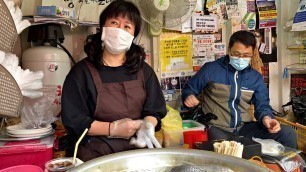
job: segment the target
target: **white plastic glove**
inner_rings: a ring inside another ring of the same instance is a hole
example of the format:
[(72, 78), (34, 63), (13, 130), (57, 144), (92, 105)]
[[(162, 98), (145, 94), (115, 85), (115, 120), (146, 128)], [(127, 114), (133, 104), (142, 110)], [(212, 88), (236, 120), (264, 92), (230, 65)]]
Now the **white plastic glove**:
[(143, 148), (147, 146), (149, 148), (154, 148), (153, 145), (157, 148), (162, 148), (158, 141), (157, 140), (154, 135), (155, 129), (154, 125), (151, 122), (143, 121), (141, 126), (139, 130), (138, 129), (137, 134), (136, 132), (137, 138), (131, 138), (130, 144), (140, 148)]
[(136, 131), (140, 128), (142, 121), (143, 120), (133, 120), (129, 118), (125, 118), (123, 119), (117, 120), (111, 123), (110, 126), (110, 136), (107, 137), (112, 138), (121, 138), (128, 139), (135, 134)]

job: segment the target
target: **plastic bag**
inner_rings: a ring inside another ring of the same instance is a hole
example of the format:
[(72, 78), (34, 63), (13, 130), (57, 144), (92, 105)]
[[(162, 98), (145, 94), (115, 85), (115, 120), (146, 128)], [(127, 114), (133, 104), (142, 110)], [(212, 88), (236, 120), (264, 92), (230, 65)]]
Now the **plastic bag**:
[(183, 134), (183, 130), (182, 119), (180, 115), (179, 111), (175, 110), (169, 106), (167, 104), (167, 110), (168, 112), (166, 116), (161, 120), (162, 122), (162, 130), (164, 134), (164, 139), (163, 146), (166, 147), (175, 147), (182, 146), (184, 142)]
[(21, 111), (21, 124), (26, 128), (37, 128), (44, 127), (50, 124), (55, 121), (54, 115), (54, 111), (56, 110), (53, 104), (56, 97), (56, 93), (57, 89), (56, 86), (49, 86), (39, 90), (44, 93), (42, 97), (32, 99), (27, 97), (24, 97), (24, 98)]
[(276, 162), (281, 166), (284, 171), (289, 172), (298, 171), (303, 171), (303, 170), (306, 166), (305, 162), (301, 156), (298, 153), (294, 152), (287, 152), (286, 154), (285, 152), (285, 157), (279, 161)]
[(165, 131), (172, 131), (181, 130), (183, 129), (182, 120), (182, 119), (179, 112), (168, 105), (166, 106), (168, 113), (167, 111), (167, 115), (161, 120), (162, 122), (162, 130)]
[(257, 142), (261, 144), (262, 148), (262, 154), (273, 156), (277, 156), (283, 153), (284, 153), (285, 149), (285, 147), (283, 145), (276, 141), (271, 139), (263, 139), (255, 138), (253, 137), (252, 139)]

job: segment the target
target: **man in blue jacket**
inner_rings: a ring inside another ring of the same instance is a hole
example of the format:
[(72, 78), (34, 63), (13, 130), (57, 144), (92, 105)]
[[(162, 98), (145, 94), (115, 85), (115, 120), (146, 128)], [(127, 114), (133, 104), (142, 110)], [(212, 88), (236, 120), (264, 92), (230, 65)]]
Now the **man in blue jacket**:
[[(269, 104), (269, 98), (267, 89), (264, 83), (262, 75), (248, 65), (252, 57), (253, 58), (256, 45), (256, 40), (254, 35), (247, 31), (237, 31), (231, 37), (229, 43), (229, 55), (223, 57), (213, 62), (206, 63), (191, 79), (183, 88), (182, 96), (184, 105), (191, 108), (196, 106), (200, 103), (196, 96), (203, 92), (203, 101), (200, 102), (204, 113), (212, 113), (218, 116), (218, 119), (210, 121), (209, 135), (210, 139), (223, 139), (231, 133), (237, 133), (242, 136), (250, 138), (274, 139), (284, 145), (293, 148), (297, 148), (297, 144), (296, 135), (293, 129), (288, 126), (282, 125), (276, 120), (272, 112), (272, 108)], [(252, 116), (248, 111), (250, 104), (254, 104), (255, 108), (255, 117), (258, 122), (252, 122)]]

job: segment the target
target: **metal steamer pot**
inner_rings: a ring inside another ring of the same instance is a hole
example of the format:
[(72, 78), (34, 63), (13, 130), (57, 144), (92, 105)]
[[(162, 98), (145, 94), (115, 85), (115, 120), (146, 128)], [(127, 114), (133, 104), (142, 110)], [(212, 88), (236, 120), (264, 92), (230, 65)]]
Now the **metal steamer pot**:
[(229, 171), (240, 172), (258, 172), (269, 171), (269, 169), (264, 168), (246, 160), (230, 156), (207, 151), (190, 149), (142, 149), (136, 150), (122, 152), (100, 157), (84, 163), (68, 171), (75, 172), (144, 172), (156, 171), (161, 172), (170, 172), (174, 171), (178, 172), (189, 171), (199, 172), (203, 171), (220, 171), (225, 172)]

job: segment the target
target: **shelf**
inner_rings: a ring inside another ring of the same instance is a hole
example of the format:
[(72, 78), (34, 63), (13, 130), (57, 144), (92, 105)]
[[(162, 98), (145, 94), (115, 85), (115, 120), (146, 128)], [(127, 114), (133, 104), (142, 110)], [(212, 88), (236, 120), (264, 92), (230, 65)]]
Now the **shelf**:
[(290, 45), (292, 46), (287, 46), (287, 49), (291, 51), (301, 51), (306, 50), (306, 47), (303, 45)]
[(296, 63), (298, 64), (293, 64), (285, 67), (286, 70), (295, 71), (306, 71), (306, 62), (305, 64), (303, 63)]
[(43, 24), (52, 23), (64, 25), (67, 25), (73, 28), (80, 26), (97, 27), (99, 27), (99, 23), (89, 22), (85, 22), (79, 21), (75, 19), (66, 18), (60, 17), (42, 16), (31, 16), (29, 17), (23, 17), (23, 19), (29, 20), (32, 26), (33, 25), (39, 25)]
[[(302, 88), (302, 91), (306, 91), (306, 88)], [(290, 88), (291, 90), (295, 90), (295, 88)]]

